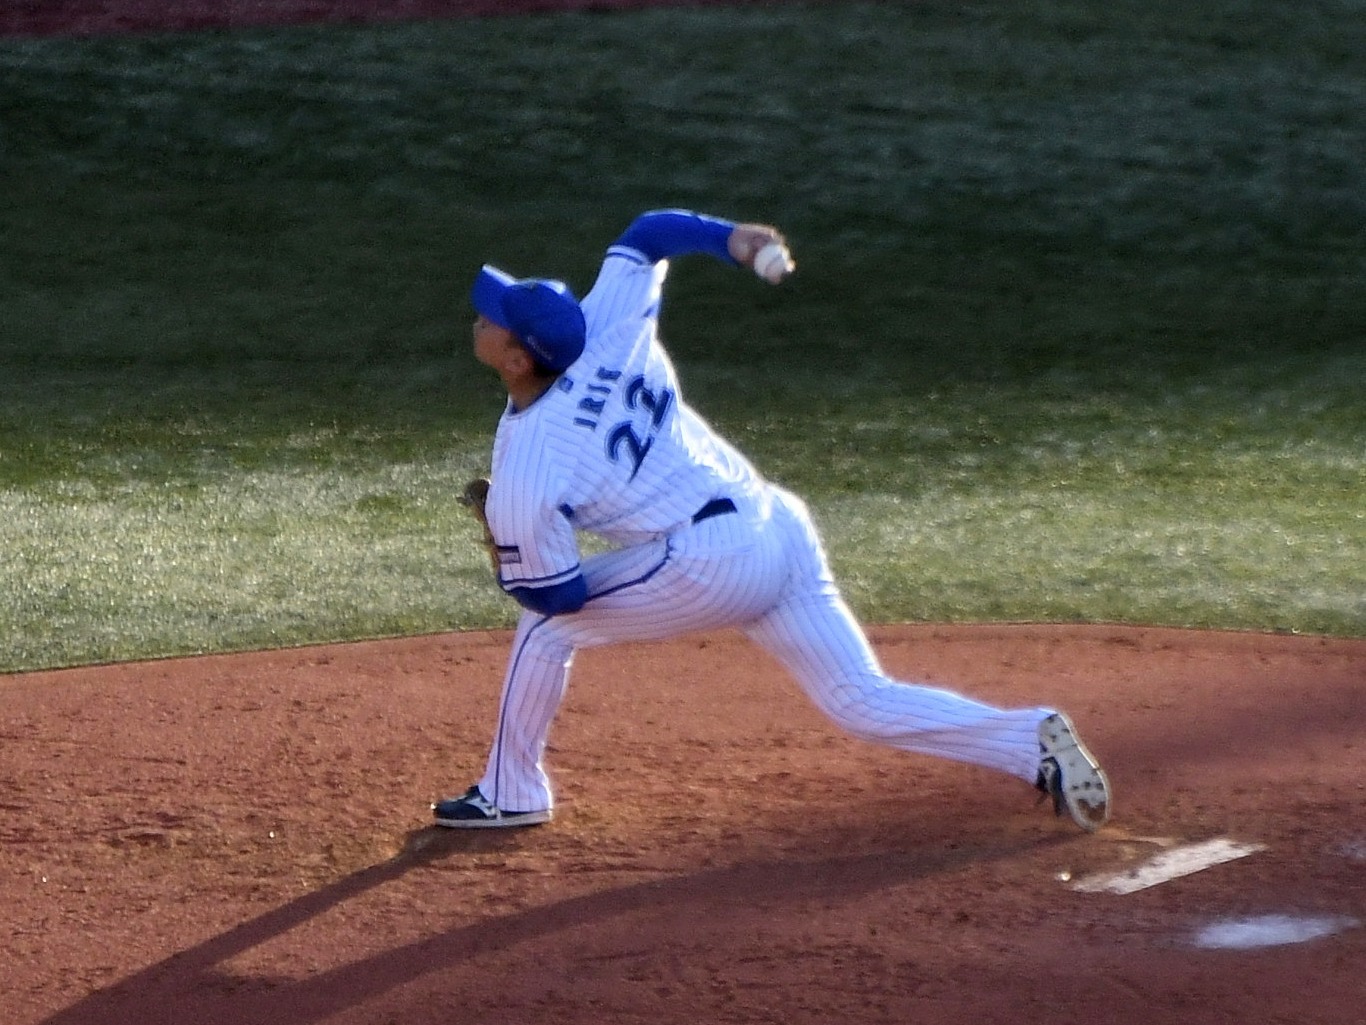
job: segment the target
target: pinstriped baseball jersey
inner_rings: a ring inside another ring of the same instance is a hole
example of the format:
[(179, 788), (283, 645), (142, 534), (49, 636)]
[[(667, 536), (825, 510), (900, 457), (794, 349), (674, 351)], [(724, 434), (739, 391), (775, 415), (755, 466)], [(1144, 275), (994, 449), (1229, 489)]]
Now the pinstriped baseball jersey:
[(592, 532), (612, 542), (630, 544), (663, 534), (685, 523), (706, 501), (721, 495), (739, 497), (761, 486), (751, 464), (682, 400), (677, 375), (658, 338), (658, 316), (668, 261), (653, 263), (634, 250), (618, 246), (610, 249), (594, 286), (582, 301), (588, 336), (582, 356), (542, 397), (520, 412), (509, 406), (500, 420), (493, 447), (489, 520), (500, 549), (500, 582), (505, 586), (547, 586), (572, 578), (581, 569), (575, 529)]

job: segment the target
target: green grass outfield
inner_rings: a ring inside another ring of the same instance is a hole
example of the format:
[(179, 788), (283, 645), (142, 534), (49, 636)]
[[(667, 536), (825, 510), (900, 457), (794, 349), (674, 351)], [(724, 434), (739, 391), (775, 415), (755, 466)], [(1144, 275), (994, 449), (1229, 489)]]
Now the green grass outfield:
[(1361, 2), (929, 2), (710, 8), (87, 39), (0, 40), (0, 671), (509, 624), (516, 609), (488, 580), (473, 528), (452, 500), (466, 477), (483, 471), (501, 399), (494, 380), (468, 357), (468, 281), (483, 260), (588, 286), (604, 245), (642, 208), (676, 205), (781, 224), (794, 242), (800, 274), (779, 290), (704, 260), (676, 265), (664, 322), (688, 395), (771, 475), (809, 498), (853, 606), (868, 621), (1113, 621), (1366, 636), (1366, 43)]

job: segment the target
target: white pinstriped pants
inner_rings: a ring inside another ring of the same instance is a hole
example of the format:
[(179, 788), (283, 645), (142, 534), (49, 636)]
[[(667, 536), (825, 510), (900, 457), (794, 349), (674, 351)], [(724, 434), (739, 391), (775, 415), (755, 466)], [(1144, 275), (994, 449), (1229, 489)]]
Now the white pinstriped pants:
[(699, 630), (737, 626), (787, 667), (811, 700), (839, 727), (858, 737), (910, 751), (990, 767), (1034, 783), (1039, 761), (1037, 726), (1052, 708), (998, 709), (946, 690), (895, 681), (884, 674), (864, 633), (841, 598), (805, 503), (786, 491), (771, 487), (763, 500), (736, 499), (739, 512), (712, 517), (663, 539), (586, 558), (583, 567), (590, 599), (580, 611), (552, 618), (525, 612), (517, 628), (503, 688), (495, 737), (479, 789), (496, 806), (508, 811), (532, 811), (553, 807), (553, 792), (542, 760), (548, 732), (563, 696), (576, 649), (623, 642), (657, 640)]

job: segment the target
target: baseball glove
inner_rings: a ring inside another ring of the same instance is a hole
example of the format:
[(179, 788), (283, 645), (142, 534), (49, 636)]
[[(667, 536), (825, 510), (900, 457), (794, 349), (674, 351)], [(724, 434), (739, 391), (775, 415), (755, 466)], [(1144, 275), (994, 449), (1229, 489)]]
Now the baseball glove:
[(486, 508), (487, 498), (492, 483), (486, 478), (477, 478), (468, 482), (457, 501), (469, 508), (479, 523), (482, 534), (482, 543), (488, 556), (491, 567), (496, 575), (499, 569), (497, 546), (488, 523)]

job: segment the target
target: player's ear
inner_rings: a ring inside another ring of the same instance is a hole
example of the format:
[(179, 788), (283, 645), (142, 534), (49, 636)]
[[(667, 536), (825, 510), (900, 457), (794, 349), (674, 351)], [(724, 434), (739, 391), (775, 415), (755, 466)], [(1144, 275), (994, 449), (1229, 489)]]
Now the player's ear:
[(504, 370), (516, 376), (525, 376), (531, 374), (535, 368), (535, 360), (531, 353), (514, 337), (504, 353)]

